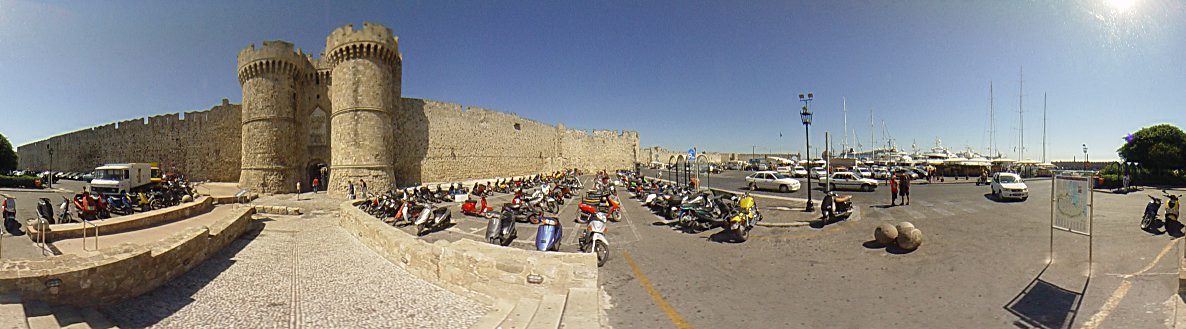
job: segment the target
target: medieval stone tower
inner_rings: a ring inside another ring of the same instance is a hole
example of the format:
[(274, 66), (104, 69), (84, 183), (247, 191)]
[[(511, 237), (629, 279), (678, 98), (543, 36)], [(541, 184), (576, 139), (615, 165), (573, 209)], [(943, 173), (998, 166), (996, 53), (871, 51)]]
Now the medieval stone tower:
[[(363, 181), (374, 190), (387, 189), (393, 184), (394, 112), (400, 110), (401, 96), (402, 59), (398, 49), (398, 41), (389, 28), (365, 22), (360, 30), (349, 25), (338, 28), (329, 35), (321, 58), (315, 59), (283, 41), (266, 41), (258, 48), (252, 45), (242, 50), (238, 57), (238, 75), (243, 91), (240, 187), (263, 193), (284, 193), (296, 191), (298, 181), (303, 183), (302, 189), (307, 190), (313, 178), (328, 180), (321, 189), (344, 195), (346, 183)], [(329, 175), (321, 178), (322, 166)]]
[(327, 39), (324, 60), (331, 71), (329, 92), (332, 105), (330, 118), (332, 171), (329, 188), (339, 194), (344, 194), (346, 183), (363, 179), (376, 190), (385, 189), (393, 185), (394, 123), (394, 112), (400, 110), (401, 94), (402, 60), (398, 48), (398, 41), (389, 29), (380, 25), (365, 23), (361, 29), (355, 30), (349, 25), (335, 29)]
[(240, 186), (260, 192), (275, 193), (293, 191), (297, 182), (296, 163), (301, 153), (293, 151), (293, 147), (298, 144), (296, 137), (299, 102), (298, 94), (306, 83), (306, 77), (311, 71), (310, 62), (289, 43), (281, 41), (267, 41), (258, 49), (253, 45), (242, 50), (238, 56), (238, 78), (242, 87), (242, 140)]

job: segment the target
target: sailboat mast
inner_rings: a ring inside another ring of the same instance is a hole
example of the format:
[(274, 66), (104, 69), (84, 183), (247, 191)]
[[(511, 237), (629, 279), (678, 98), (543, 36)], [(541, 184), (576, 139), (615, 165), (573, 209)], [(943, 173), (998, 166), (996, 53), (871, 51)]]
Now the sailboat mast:
[(1047, 102), (1047, 96), (1045, 92), (1043, 95), (1043, 127), (1042, 150), (1042, 163), (1047, 163), (1046, 156), (1046, 130), (1047, 106), (1046, 108)]
[(1018, 161), (1024, 161), (1024, 122), (1023, 99), (1023, 88), (1024, 84), (1023, 73), (1023, 68), (1019, 68), (1019, 127), (1019, 154)]
[(876, 161), (876, 139), (875, 141), (876, 136), (873, 116), (873, 112), (874, 111), (870, 110), (870, 124), (871, 146), (871, 159)]
[(993, 84), (990, 79), (990, 95), (989, 124), (989, 156), (995, 156), (994, 152), (995, 146), (995, 126), (994, 107)]
[(843, 152), (841, 153), (847, 153), (849, 148), (848, 142), (849, 142), (848, 138), (847, 119), (847, 114), (846, 97), (842, 97), (842, 105), (844, 116), (844, 129), (845, 135), (844, 134)]

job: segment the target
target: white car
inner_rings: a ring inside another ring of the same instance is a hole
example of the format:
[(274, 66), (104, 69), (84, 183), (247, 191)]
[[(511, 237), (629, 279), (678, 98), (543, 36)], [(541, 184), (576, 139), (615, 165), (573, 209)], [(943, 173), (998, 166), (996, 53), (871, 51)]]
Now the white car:
[(874, 168), (872, 172), (873, 172), (873, 178), (878, 179), (886, 179), (890, 177), (890, 172), (884, 168), (878, 167), (880, 168)]
[(1024, 202), (1028, 197), (1028, 187), (1017, 174), (1009, 173), (997, 173), (993, 175), (991, 185), (992, 195), (998, 199), (1018, 199)]
[(790, 166), (780, 166), (774, 169), (776, 171), (781, 174), (788, 174), (792, 171), (792, 167)]
[(792, 171), (792, 176), (795, 177), (807, 177), (808, 173), (807, 169), (801, 166), (795, 166)]
[(811, 173), (811, 176), (814, 178), (827, 177), (827, 172), (824, 168), (820, 167), (815, 167)]
[(801, 183), (797, 180), (774, 171), (760, 171), (749, 175), (745, 178), (749, 188), (755, 191), (759, 189), (776, 189), (781, 192), (793, 192), (798, 191), (801, 187)]
[(860, 177), (865, 178), (874, 178), (873, 173), (869, 168), (865, 167), (856, 167), (855, 172), (859, 174)]
[(865, 191), (874, 191), (879, 184), (879, 182), (875, 180), (867, 178), (862, 178), (851, 172), (834, 172), (830, 178), (821, 179), (818, 184), (822, 187), (827, 186), (830, 184), (832, 189), (840, 189), (844, 188)]

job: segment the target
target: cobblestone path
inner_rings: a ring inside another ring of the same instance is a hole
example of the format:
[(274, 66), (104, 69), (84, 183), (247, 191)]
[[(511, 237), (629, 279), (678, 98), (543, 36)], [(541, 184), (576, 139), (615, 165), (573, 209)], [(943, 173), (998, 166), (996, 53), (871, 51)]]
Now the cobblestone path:
[(124, 328), (156, 327), (163, 328), (468, 328), (490, 309), (481, 304), (424, 281), (388, 262), (367, 248), (323, 215), (306, 217), (276, 216), (274, 220), (266, 220), (263, 231), (250, 232), (193, 270), (149, 293), (103, 310), (113, 323)]

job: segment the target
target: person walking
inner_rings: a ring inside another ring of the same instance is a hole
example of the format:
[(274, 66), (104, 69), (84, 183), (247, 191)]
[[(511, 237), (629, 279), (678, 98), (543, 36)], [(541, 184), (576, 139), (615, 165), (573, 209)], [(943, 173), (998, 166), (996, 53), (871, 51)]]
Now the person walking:
[(348, 199), (353, 200), (355, 199), (355, 187), (353, 183), (348, 181), (347, 192)]
[(320, 179), (318, 178), (314, 178), (312, 182), (312, 191), (315, 195), (317, 193), (320, 185)]
[(898, 190), (903, 202), (903, 205), (910, 205), (910, 195), (909, 191), (910, 187), (910, 178), (909, 174), (904, 174), (899, 177), (899, 184)]
[(359, 180), (361, 188), (361, 193), (360, 195), (364, 196), (364, 197), (369, 195), (369, 192), (366, 184), (364, 180), (361, 179)]
[(301, 190), (301, 183), (298, 181), (296, 184), (296, 200), (300, 200)]
[(898, 180), (893, 177), (891, 177), (888, 182), (890, 187), (891, 193), (891, 206), (897, 206), (897, 199), (899, 191)]

